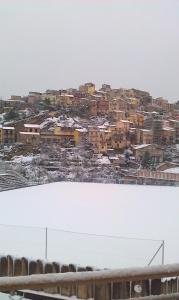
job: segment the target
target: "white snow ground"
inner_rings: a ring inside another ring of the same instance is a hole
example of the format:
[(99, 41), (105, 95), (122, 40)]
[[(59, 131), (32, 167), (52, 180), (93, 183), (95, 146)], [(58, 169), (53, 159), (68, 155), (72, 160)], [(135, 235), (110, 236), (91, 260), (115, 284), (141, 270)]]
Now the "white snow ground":
[[(127, 185), (96, 184), (90, 183), (54, 183), (50, 184), (3, 192), (0, 193), (0, 223), (5, 224), (46, 227), (81, 232), (109, 235), (165, 240), (165, 263), (179, 262), (179, 187), (173, 187), (145, 186)], [(127, 240), (82, 235), (78, 235), (66, 232), (59, 232), (56, 230), (48, 230), (48, 258), (68, 263), (72, 262), (87, 265), (95, 265), (101, 267), (120, 267), (146, 265), (160, 245), (160, 242)], [(19, 255), (25, 255), (29, 257), (44, 257), (45, 235), (44, 229), (12, 227), (0, 226), (0, 253)], [(157, 257), (154, 263), (161, 263), (161, 253)]]

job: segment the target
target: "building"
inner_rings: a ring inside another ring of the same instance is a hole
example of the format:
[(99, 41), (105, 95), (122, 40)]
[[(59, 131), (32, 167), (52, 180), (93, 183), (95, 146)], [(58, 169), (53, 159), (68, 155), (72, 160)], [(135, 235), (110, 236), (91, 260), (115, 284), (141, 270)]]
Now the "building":
[(101, 87), (100, 91), (107, 92), (111, 91), (111, 86), (107, 84), (102, 84), (102, 89)]
[(0, 126), (0, 145), (4, 144), (3, 143), (3, 129), (1, 125)]
[(26, 104), (23, 100), (18, 98), (19, 99), (14, 98), (16, 99), (0, 100), (1, 101), (0, 106), (1, 107), (3, 108), (5, 112), (7, 112), (13, 109), (25, 109), (26, 105)]
[(74, 95), (66, 94), (62, 94), (58, 96), (56, 96), (55, 104), (60, 105), (65, 107), (69, 107), (72, 106), (74, 99)]
[(150, 116), (148, 117), (144, 120), (144, 128), (147, 129), (152, 130), (153, 136), (153, 143), (156, 144), (161, 144), (162, 142), (162, 136), (163, 120), (161, 119), (155, 119), (154, 117)]
[(161, 97), (157, 98), (153, 101), (153, 102), (160, 107), (163, 111), (168, 112), (169, 112), (173, 109), (173, 105), (172, 105), (167, 101), (169, 100), (166, 100)]
[(98, 115), (103, 115), (108, 114), (109, 110), (109, 101), (104, 99), (103, 97), (101, 100), (100, 98), (97, 102), (97, 109)]
[(132, 97), (128, 98), (128, 99), (130, 106), (130, 108), (133, 110), (137, 110), (140, 104), (140, 100), (136, 98)]
[(126, 120), (121, 120), (116, 123), (117, 124), (117, 128), (122, 130), (123, 132), (128, 133), (130, 128), (130, 121)]
[(1, 127), (0, 128), (0, 144), (3, 145), (10, 145), (14, 143), (15, 143), (16, 139), (15, 128), (13, 127), (9, 127), (3, 126)]
[(152, 130), (144, 129), (139, 129), (138, 132), (138, 144), (152, 144), (153, 140), (153, 137)]
[(113, 112), (112, 110), (109, 114), (109, 118), (110, 117), (112, 121), (116, 122), (122, 120), (124, 120), (126, 117), (125, 111), (115, 110)]
[(110, 131), (103, 129), (101, 129), (97, 127), (89, 127), (88, 130), (88, 139), (89, 143), (91, 143), (93, 147), (94, 151), (94, 153), (107, 153), (108, 146), (107, 142), (109, 137)]
[(89, 114), (94, 117), (97, 116), (98, 109), (97, 102), (96, 100), (91, 100), (89, 106)]
[(162, 138), (162, 144), (167, 145), (171, 145), (176, 143), (176, 130), (174, 128), (168, 127), (163, 127), (162, 130), (161, 134)]
[(53, 130), (42, 130), (40, 134), (40, 140), (41, 144), (49, 144), (60, 143), (60, 137), (59, 135), (55, 135)]
[(21, 131), (23, 132), (19, 132), (19, 141), (24, 144), (29, 145), (30, 145), (34, 146), (39, 144), (40, 142), (40, 133), (34, 132), (29, 132)]
[(58, 141), (61, 145), (74, 146), (75, 144), (75, 128), (74, 128), (70, 126), (58, 126), (53, 129), (53, 134), (56, 142)]
[(85, 84), (80, 86), (79, 89), (80, 92), (84, 93), (91, 94), (91, 95), (95, 93), (95, 84), (94, 84), (90, 82), (91, 83), (85, 83)]
[(29, 92), (29, 94), (27, 98), (27, 103), (31, 105), (33, 105), (38, 103), (42, 100), (41, 99), (42, 94), (38, 92)]
[(24, 124), (24, 130), (19, 132), (19, 141), (24, 144), (31, 145), (38, 145), (40, 142), (40, 132), (41, 128), (39, 124)]
[(112, 99), (110, 100), (109, 101), (109, 112), (111, 112), (119, 110), (119, 107), (117, 99)]
[(173, 185), (178, 185), (179, 183), (179, 173), (174, 173), (169, 170), (166, 172), (158, 171), (140, 170), (137, 173), (138, 178), (140, 179), (139, 183), (142, 184), (160, 184), (166, 185), (164, 184)]
[(40, 133), (41, 126), (38, 124), (24, 124), (25, 131), (31, 133)]
[(123, 150), (127, 148), (130, 144), (130, 143), (129, 139), (128, 141), (125, 134), (119, 130), (115, 132), (114, 132), (111, 137), (111, 145), (110, 145), (112, 149), (117, 150)]
[(144, 127), (144, 115), (140, 113), (129, 113), (128, 117), (127, 118), (132, 124), (133, 122), (133, 125), (137, 127), (142, 128)]
[(75, 129), (74, 132), (74, 136), (75, 146), (77, 146), (82, 143), (85, 143), (87, 140), (87, 129), (85, 128), (81, 128), (79, 129)]
[(41, 95), (41, 100), (47, 102), (49, 102), (50, 105), (56, 105), (57, 103), (57, 95), (50, 93), (45, 93)]
[(144, 144), (142, 145), (138, 145), (132, 146), (133, 151), (136, 161), (141, 162), (146, 152), (148, 153), (151, 160), (151, 162), (155, 163), (159, 163), (163, 162), (164, 158), (164, 152), (159, 146), (152, 144)]

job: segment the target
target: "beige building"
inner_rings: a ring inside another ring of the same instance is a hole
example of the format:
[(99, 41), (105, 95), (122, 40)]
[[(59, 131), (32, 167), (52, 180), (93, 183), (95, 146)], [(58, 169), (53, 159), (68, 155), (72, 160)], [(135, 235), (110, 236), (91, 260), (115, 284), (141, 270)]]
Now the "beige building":
[(16, 140), (15, 129), (14, 127), (2, 126), (0, 128), (0, 144), (3, 145), (10, 144), (8, 145), (15, 143)]
[(109, 137), (110, 132), (109, 131), (104, 129), (100, 129), (97, 127), (90, 127), (88, 131), (88, 137), (89, 143), (91, 143), (93, 145), (94, 153), (106, 153), (108, 148), (107, 141)]
[(152, 130), (144, 129), (139, 129), (138, 132), (138, 143), (141, 144), (152, 144), (153, 141), (153, 137)]
[(41, 131), (40, 125), (36, 124), (24, 124), (24, 131), (20, 131), (19, 134), (19, 141), (24, 144), (32, 145), (36, 145), (40, 143), (40, 129)]
[(168, 127), (163, 127), (162, 131), (161, 132), (162, 140), (162, 144), (167, 145), (175, 144), (176, 140), (176, 130), (174, 128)]
[(125, 133), (123, 133), (119, 131), (118, 131), (114, 133), (113, 133), (111, 137), (111, 148), (117, 150), (123, 150), (130, 146), (130, 142), (131, 141), (127, 140)]
[(95, 84), (94, 84), (90, 82), (91, 83), (85, 83), (85, 84), (80, 86), (79, 89), (80, 92), (83, 93), (91, 94), (91, 95), (95, 93)]
[(116, 122), (122, 120), (124, 120), (126, 118), (125, 113), (125, 111), (115, 110), (113, 112), (112, 110), (109, 114), (109, 118), (110, 117), (112, 121)]
[(132, 146), (133, 151), (136, 161), (141, 162), (146, 152), (148, 153), (150, 157), (152, 162), (157, 163), (163, 162), (164, 156), (164, 152), (159, 146), (152, 144), (145, 144), (141, 145), (138, 145)]
[(46, 93), (45, 93), (41, 95), (41, 100), (44, 101), (48, 100), (49, 101), (51, 105), (56, 105), (57, 103), (57, 95)]
[(29, 145), (38, 145), (40, 142), (40, 133), (32, 132), (28, 132), (22, 131), (24, 132), (19, 132), (19, 139), (21, 143)]
[(74, 99), (74, 95), (67, 94), (63, 94), (58, 96), (57, 95), (56, 103), (57, 105), (61, 105), (65, 107), (69, 107), (72, 106)]
[(129, 132), (130, 126), (130, 121), (126, 120), (121, 120), (116, 123), (118, 129), (120, 129), (124, 132), (126, 133)]

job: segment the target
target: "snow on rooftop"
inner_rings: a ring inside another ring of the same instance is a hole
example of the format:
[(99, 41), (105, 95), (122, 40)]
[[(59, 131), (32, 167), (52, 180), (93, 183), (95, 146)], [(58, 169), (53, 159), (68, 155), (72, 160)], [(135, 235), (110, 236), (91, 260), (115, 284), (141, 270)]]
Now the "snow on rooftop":
[(179, 167), (174, 167), (176, 168), (169, 168), (165, 170), (163, 171), (167, 173), (172, 173), (179, 174)]
[(17, 163), (28, 163), (33, 161), (34, 157), (35, 156), (31, 155), (25, 156), (21, 155), (19, 156), (15, 156), (13, 157), (12, 162)]
[(80, 128), (82, 127), (78, 124), (78, 120), (74, 119), (70, 117), (62, 116), (58, 117), (58, 118), (56, 117), (48, 118), (43, 122), (41, 123), (40, 128), (45, 128), (46, 126), (59, 127), (71, 127)]
[(163, 130), (170, 131), (175, 131), (174, 128), (168, 127), (163, 127)]
[(120, 122), (125, 123), (132, 123), (130, 121), (126, 120), (120, 120)]
[(40, 128), (40, 125), (38, 124), (24, 124), (24, 127), (27, 128)]
[(32, 132), (18, 132), (22, 135), (34, 135), (32, 136), (36, 135), (40, 135), (40, 133)]
[(151, 130), (147, 129), (140, 129), (141, 131), (146, 132), (153, 132)]
[(86, 128), (80, 128), (75, 130), (79, 132), (85, 132), (83, 133), (87, 132), (87, 129)]
[(74, 95), (70, 94), (62, 94), (62, 96), (74, 98)]
[(135, 145), (134, 144), (133, 149), (138, 150), (136, 149), (141, 149), (149, 146), (152, 144), (141, 144), (139, 145)]
[[(84, 183), (66, 183), (62, 182), (3, 192), (0, 193), (0, 216), (1, 224), (11, 224), (29, 226), (36, 226), (61, 229), (80, 232), (120, 236), (157, 239), (161, 240), (165, 239), (165, 263), (179, 262), (178, 241), (179, 224), (178, 219), (179, 203), (178, 199), (179, 187), (144, 186)], [(144, 245), (142, 240), (140, 243), (132, 240), (127, 247), (126, 241), (124, 246), (124, 240), (114, 240), (111, 238), (91, 238), (91, 244), (87, 237), (82, 235), (78, 236), (78, 242), (79, 250), (75, 252), (77, 245), (76, 238), (74, 234), (61, 233), (61, 235), (56, 231), (49, 231), (48, 241), (51, 246), (48, 251), (49, 259), (54, 259), (62, 261), (78, 263), (93, 262), (97, 265), (102, 265), (102, 260), (105, 256), (106, 267), (134, 266), (141, 264), (140, 257), (142, 257), (142, 264), (146, 265), (158, 248), (159, 244), (153, 245), (151, 241)], [(17, 227), (4, 230), (6, 239), (10, 230), (13, 232), (12, 241), (15, 237), (15, 234), (19, 233), (18, 239), (19, 243), (15, 240), (8, 253), (17, 254), (22, 250), (22, 245), (27, 244), (28, 250), (32, 255), (24, 253), (29, 256), (33, 256), (35, 250), (43, 256), (44, 254), (44, 231), (34, 228), (34, 230), (24, 229), (24, 235)], [(0, 225), (0, 233), (1, 252), (6, 252), (2, 243), (2, 229)], [(137, 251), (139, 260), (137, 260), (134, 245), (138, 245)], [(93, 253), (94, 255), (90, 261), (89, 257)], [(29, 244), (30, 236), (33, 241)], [(17, 253), (14, 247), (19, 248)], [(162, 262), (159, 259), (157, 263)], [(72, 241), (73, 245), (69, 245)]]
[(3, 125), (3, 129), (8, 130), (14, 130), (16, 128), (12, 127), (4, 127)]
[(110, 164), (110, 160), (107, 158), (109, 157), (103, 156), (99, 159), (98, 158), (98, 163), (100, 164), (104, 164), (107, 165), (105, 164), (109, 165)]

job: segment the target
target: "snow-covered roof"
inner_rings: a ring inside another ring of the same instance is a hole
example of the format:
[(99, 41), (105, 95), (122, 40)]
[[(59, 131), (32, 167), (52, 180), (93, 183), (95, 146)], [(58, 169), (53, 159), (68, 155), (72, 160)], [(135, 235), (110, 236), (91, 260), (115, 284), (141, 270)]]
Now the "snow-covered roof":
[(165, 170), (163, 171), (167, 173), (172, 173), (179, 174), (179, 167), (174, 167), (176, 168), (169, 168)]
[(79, 121), (73, 118), (64, 116), (58, 116), (60, 117), (56, 117), (48, 118), (43, 122), (40, 124), (40, 128), (42, 128), (42, 129), (46, 127), (48, 127), (50, 126), (54, 128), (55, 127), (68, 127), (79, 128), (83, 127), (79, 124)]
[(74, 95), (70, 94), (62, 94), (62, 96), (73, 98), (74, 98)]
[(102, 157), (99, 159), (98, 158), (98, 163), (101, 164), (105, 164), (109, 165), (110, 163), (110, 159), (109, 161), (108, 157), (104, 156)]
[(133, 148), (134, 150), (138, 150), (139, 149), (145, 148), (151, 145), (152, 144), (141, 144), (139, 145), (134, 145)]
[(147, 129), (140, 129), (141, 131), (151, 133), (149, 132), (153, 132), (151, 130)]
[[(44, 257), (44, 247), (45, 227), (81, 232), (119, 236), (146, 238), (165, 240), (166, 249), (165, 256), (165, 263), (171, 263), (179, 261), (179, 252), (177, 251), (179, 244), (178, 240), (179, 224), (178, 219), (179, 203), (178, 199), (179, 187), (144, 186), (130, 185), (83, 183), (62, 183), (62, 182), (3, 192), (0, 193), (0, 216), (1, 224), (11, 224), (29, 226), (40, 226), (41, 229), (34, 228), (34, 229), (15, 227), (0, 227), (0, 237), (1, 253), (20, 255)], [(48, 241), (49, 245), (48, 256), (49, 260), (79, 263), (84, 264), (102, 265), (102, 261), (105, 256), (105, 266), (119, 267), (130, 266), (147, 265), (158, 248), (160, 244), (147, 241), (139, 241), (107, 238), (73, 234), (68, 232), (62, 232), (54, 231), (49, 229), (48, 236)], [(156, 263), (161, 263), (160, 256), (156, 258)], [(11, 244), (6, 242), (8, 237), (11, 237)]]
[(168, 131), (175, 131), (173, 128), (169, 127), (163, 127), (163, 130)]
[(80, 129), (76, 129), (76, 131), (81, 132), (87, 132), (87, 129), (85, 128), (78, 128)]
[(19, 132), (20, 134), (25, 135), (40, 135), (40, 133), (32, 132)]
[(4, 127), (3, 125), (3, 129), (8, 130), (14, 130), (16, 128), (12, 127)]
[(114, 110), (114, 112), (119, 113), (125, 113), (125, 111), (118, 110)]
[(27, 163), (32, 162), (33, 159), (39, 156), (34, 157), (33, 155), (29, 155), (25, 156), (21, 155), (19, 156), (14, 156), (12, 160), (12, 162), (19, 163)]
[(40, 125), (38, 124), (24, 124), (24, 127), (27, 128), (40, 128)]
[(120, 122), (125, 123), (130, 123), (130, 121), (126, 120), (120, 120)]

